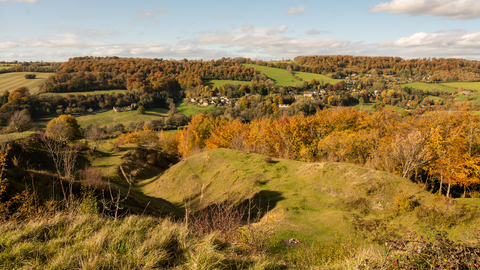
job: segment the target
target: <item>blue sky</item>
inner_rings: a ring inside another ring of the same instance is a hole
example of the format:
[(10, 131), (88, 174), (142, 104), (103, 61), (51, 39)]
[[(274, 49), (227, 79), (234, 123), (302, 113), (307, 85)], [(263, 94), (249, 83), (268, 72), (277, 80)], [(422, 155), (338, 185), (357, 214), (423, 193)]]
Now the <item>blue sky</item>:
[(172, 1), (69, 0), (0, 0), (0, 60), (11, 61), (65, 61), (74, 56), (110, 56), (176, 59), (217, 59), (223, 57), (249, 57), (253, 59), (274, 60), (293, 58), (300, 55), (327, 54), (382, 56), (399, 56), (405, 58), (442, 57), (456, 57), (480, 60), (480, 0), (375, 0), (349, 1), (345, 0), (329, 1), (318, 0), (288, 1), (247, 0), (243, 1)]

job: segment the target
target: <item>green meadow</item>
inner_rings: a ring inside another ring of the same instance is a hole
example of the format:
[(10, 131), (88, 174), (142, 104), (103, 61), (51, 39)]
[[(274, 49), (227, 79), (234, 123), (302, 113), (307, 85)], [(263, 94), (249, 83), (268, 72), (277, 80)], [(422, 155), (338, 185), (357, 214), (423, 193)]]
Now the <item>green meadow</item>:
[(121, 123), (126, 124), (130, 122), (136, 122), (143, 121), (147, 122), (160, 117), (168, 117), (167, 110), (162, 108), (154, 108), (156, 109), (147, 110), (145, 115), (139, 114), (136, 110), (132, 111), (120, 112), (115, 112), (114, 110), (110, 110), (105, 112), (88, 114), (76, 118), (78, 123), (83, 127), (84, 127), (90, 124), (101, 126), (113, 125)]
[(177, 107), (179, 113), (182, 114), (189, 116), (191, 115), (195, 115), (201, 113), (206, 113), (213, 110), (214, 108), (213, 104), (206, 107), (201, 107), (194, 105), (186, 105), (184, 101), (183, 101), (181, 102), (176, 103), (176, 107)]
[(217, 88), (223, 85), (228, 84), (236, 85), (238, 84), (245, 85), (249, 85), (250, 83), (249, 81), (245, 81), (227, 80), (205, 80), (203, 81), (204, 85), (214, 88), (212, 87), (217, 87)]
[(109, 90), (102, 90), (92, 91), (78, 92), (74, 92), (56, 93), (62, 96), (65, 96), (71, 94), (71, 95), (75, 95), (79, 94), (84, 95), (90, 94), (91, 95), (103, 94), (120, 93), (124, 93), (128, 90), (122, 89), (113, 89)]
[(340, 81), (344, 81), (341, 79), (334, 79), (321, 74), (310, 73), (304, 72), (294, 72), (295, 75), (301, 78), (305, 81), (309, 82), (310, 80), (315, 79), (319, 81), (324, 81), (322, 82), (326, 83), (334, 84)]
[(297, 83), (302, 83), (302, 81), (295, 79), (288, 71), (284, 69), (268, 67), (255, 65), (253, 64), (244, 64), (245, 66), (250, 67), (251, 67), (258, 70), (269, 78), (273, 80), (277, 86), (292, 86), (296, 84)]
[[(88, 114), (80, 116), (76, 118), (78, 123), (83, 127), (87, 125), (92, 124), (100, 126), (113, 125), (120, 123), (126, 124), (130, 122), (137, 122), (142, 121), (147, 122), (156, 119), (160, 117), (168, 117), (168, 110), (163, 108), (155, 108), (147, 110), (145, 114), (138, 114), (137, 110), (132, 111), (118, 112), (111, 110), (104, 112)], [(187, 115), (188, 116), (210, 111), (214, 108), (213, 106), (203, 107), (198, 107), (195, 105), (186, 105), (183, 101), (176, 104), (178, 111), (178, 113)]]
[[(19, 87), (25, 86), (29, 88), (31, 94), (38, 93), (40, 84), (51, 75), (55, 74), (52, 73), (28, 72), (16, 72), (12, 73), (8, 73), (0, 74), (0, 94), (7, 90), (11, 92), (13, 90)], [(37, 78), (33, 79), (25, 79), (25, 74), (35, 74)]]
[(427, 89), (433, 89), (435, 88), (439, 90), (443, 90), (448, 92), (452, 92), (452, 93), (457, 91), (457, 89), (453, 87), (448, 86), (444, 84), (436, 84), (428, 83), (417, 82), (413, 83), (401, 84), (401, 86), (405, 87), (409, 87), (422, 90)]
[(461, 87), (465, 89), (466, 90), (480, 90), (480, 82), (454, 82), (450, 83), (442, 83), (442, 85), (443, 85), (457, 89)]

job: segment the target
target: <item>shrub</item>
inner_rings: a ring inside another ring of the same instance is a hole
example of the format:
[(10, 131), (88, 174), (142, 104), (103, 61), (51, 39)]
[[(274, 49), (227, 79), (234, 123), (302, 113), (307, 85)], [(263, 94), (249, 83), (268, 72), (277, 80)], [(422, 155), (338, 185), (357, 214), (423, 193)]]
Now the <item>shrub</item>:
[(264, 158), (265, 165), (266, 164), (272, 164), (273, 163), (273, 159), (270, 157), (268, 156)]
[(138, 114), (142, 114), (142, 115), (146, 113), (146, 111), (144, 106), (139, 106), (137, 110)]

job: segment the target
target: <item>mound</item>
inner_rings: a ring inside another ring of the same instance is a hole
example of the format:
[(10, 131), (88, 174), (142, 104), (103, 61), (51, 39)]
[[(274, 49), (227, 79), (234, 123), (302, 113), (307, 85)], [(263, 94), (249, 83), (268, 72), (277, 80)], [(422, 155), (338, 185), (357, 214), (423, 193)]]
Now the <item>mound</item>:
[[(194, 211), (226, 200), (237, 203), (249, 203), (261, 206), (269, 218), (275, 220), (277, 234), (279, 238), (317, 239), (330, 240), (340, 235), (345, 236), (359, 232), (370, 234), (402, 233), (406, 231), (425, 231), (432, 226), (453, 227), (458, 221), (469, 222), (474, 219), (476, 208), (463, 205), (458, 206), (452, 200), (438, 199), (408, 180), (389, 173), (341, 163), (308, 163), (286, 160), (271, 160), (261, 155), (225, 149), (218, 149), (193, 156), (173, 166), (163, 174), (142, 182), (141, 192), (152, 197), (162, 198), (181, 208), (187, 203)], [(453, 219), (457, 221), (447, 223)]]

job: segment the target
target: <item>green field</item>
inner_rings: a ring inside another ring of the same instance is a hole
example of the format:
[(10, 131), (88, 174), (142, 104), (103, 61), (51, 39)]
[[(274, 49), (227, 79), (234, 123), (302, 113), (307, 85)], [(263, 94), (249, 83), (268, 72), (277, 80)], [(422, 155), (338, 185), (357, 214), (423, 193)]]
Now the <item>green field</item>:
[(176, 106), (179, 112), (180, 113), (188, 116), (193, 115), (195, 115), (201, 113), (208, 113), (208, 112), (213, 110), (214, 108), (214, 106), (210, 105), (206, 107), (201, 107), (194, 105), (186, 105), (184, 101), (176, 103)]
[[(146, 114), (142, 115), (135, 111), (117, 112), (110, 110), (105, 112), (89, 114), (81, 116), (76, 118), (79, 124), (83, 127), (87, 125), (92, 124), (100, 126), (112, 125), (120, 123), (127, 124), (130, 122), (137, 122), (142, 121), (147, 122), (156, 119), (160, 117), (168, 117), (168, 110), (161, 108), (155, 108), (146, 111)], [(213, 106), (203, 107), (198, 107), (195, 105), (186, 105), (183, 101), (177, 104), (178, 113), (187, 115), (193, 115), (212, 110), (214, 108)]]
[(245, 66), (250, 67), (251, 67), (258, 70), (274, 81), (276, 86), (293, 86), (297, 83), (302, 83), (302, 81), (295, 79), (288, 71), (284, 69), (268, 67), (255, 65), (253, 64), (244, 64)]
[(442, 83), (442, 85), (443, 85), (457, 89), (460, 87), (464, 88), (466, 90), (480, 90), (480, 82), (454, 82), (450, 83)]
[(402, 87), (409, 87), (422, 90), (426, 89), (430, 89), (428, 90), (435, 88), (439, 90), (443, 90), (452, 93), (457, 91), (457, 89), (455, 88), (450, 87), (443, 84), (436, 84), (426, 83), (417, 82), (413, 83), (401, 84)]
[(374, 107), (374, 103), (365, 103), (362, 105), (359, 104), (354, 106), (355, 109), (360, 110), (371, 112), (375, 112), (376, 111)]
[(208, 86), (211, 87), (217, 87), (217, 88), (223, 85), (228, 84), (236, 85), (239, 84), (244, 85), (248, 85), (251, 83), (248, 81), (244, 81), (226, 80), (204, 80), (203, 83)]
[(113, 92), (116, 93), (124, 93), (128, 90), (122, 89), (112, 89), (110, 90), (101, 90), (93, 91), (77, 92), (55, 93), (63, 96), (65, 96), (69, 94), (77, 95), (78, 94), (84, 95), (88, 94), (92, 95), (101, 94), (109, 94)]
[[(36, 94), (39, 90), (38, 86), (46, 79), (51, 75), (55, 74), (53, 73), (27, 72), (15, 72), (13, 73), (8, 73), (0, 74), (0, 93), (2, 93), (6, 90), (11, 91), (19, 87), (24, 86), (29, 88), (31, 94)], [(25, 79), (25, 74), (36, 74), (36, 79)]]
[(321, 74), (310, 73), (302, 72), (294, 72), (294, 74), (301, 78), (305, 81), (309, 82), (310, 80), (315, 79), (319, 81), (322, 81), (322, 79), (324, 83), (327, 83), (334, 84), (340, 81), (344, 81), (341, 79), (334, 79)]
[(157, 108), (146, 111), (146, 114), (140, 114), (136, 111), (117, 112), (110, 110), (105, 112), (89, 114), (77, 117), (77, 122), (83, 127), (84, 127), (90, 124), (101, 126), (114, 125), (119, 123), (126, 124), (130, 122), (136, 122), (143, 121), (147, 122), (160, 117), (168, 117), (167, 110), (162, 108)]

